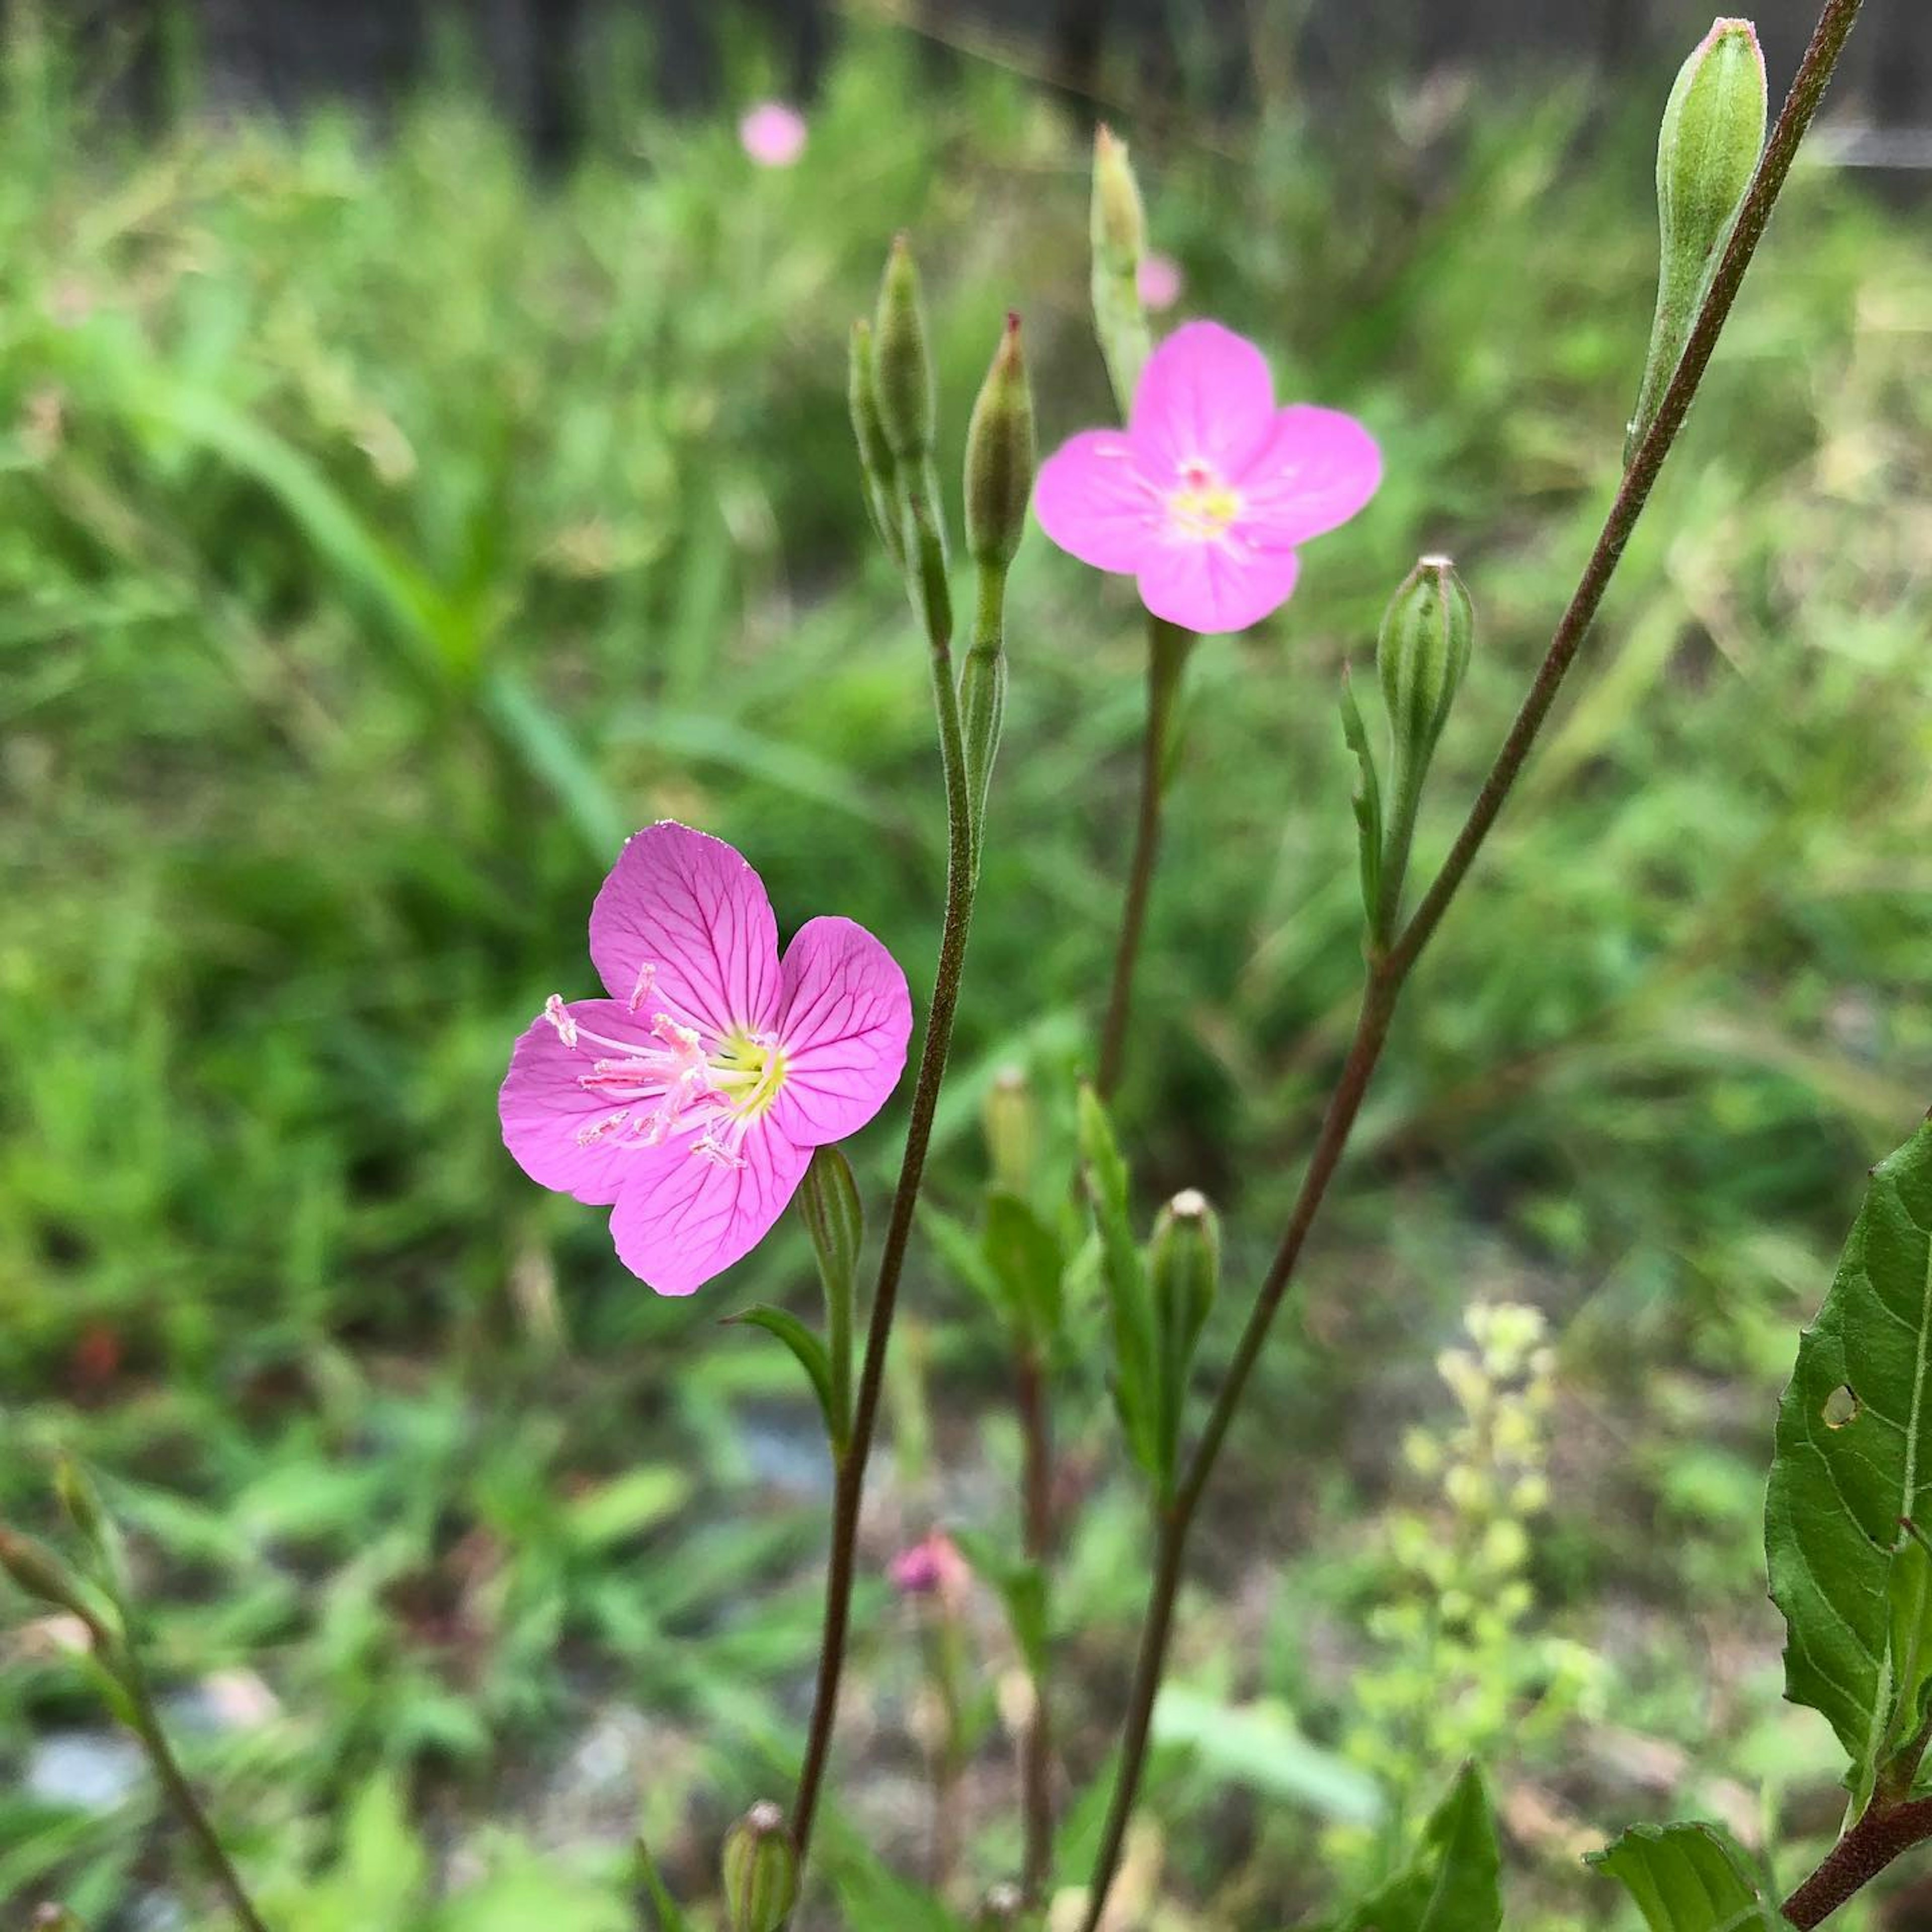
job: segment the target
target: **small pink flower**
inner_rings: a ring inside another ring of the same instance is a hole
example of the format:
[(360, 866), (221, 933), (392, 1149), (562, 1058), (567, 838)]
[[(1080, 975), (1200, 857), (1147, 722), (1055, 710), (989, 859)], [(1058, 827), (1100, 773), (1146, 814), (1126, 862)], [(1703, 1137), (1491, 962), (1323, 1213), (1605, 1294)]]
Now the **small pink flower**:
[(1268, 364), (1256, 346), (1213, 322), (1185, 324), (1160, 345), (1144, 368), (1126, 430), (1090, 430), (1074, 436), (1042, 466), (1034, 497), (1040, 521), (1054, 543), (1098, 569), (1136, 575), (1142, 599), (1152, 614), (1199, 633), (1236, 632), (1256, 622), (1287, 600), (1297, 580), (1299, 544), (1344, 524), (1370, 500), (1381, 481), (1380, 452), (1365, 428), (1348, 416), (1306, 404), (1276, 408)]
[(800, 1181), (814, 1148), (854, 1134), (878, 1112), (902, 1073), (912, 1017), (905, 976), (875, 937), (843, 917), (815, 917), (800, 928), (780, 961), (773, 912), (759, 878), (733, 847), (668, 820), (630, 838), (598, 896), (590, 919), (590, 951), (610, 998), (566, 1003), (556, 994), (516, 1044), (499, 1101), (505, 1144), (532, 1179), (589, 1204), (613, 1204), (612, 1232), (623, 1264), (661, 1294), (687, 1294), (746, 1254), (772, 1226)]
[(964, 1595), (971, 1581), (972, 1571), (964, 1557), (944, 1531), (934, 1530), (922, 1540), (900, 1552), (890, 1564), (887, 1574), (894, 1588), (904, 1596), (923, 1598), (936, 1597), (956, 1604)]
[(742, 117), (738, 125), (741, 144), (746, 154), (758, 166), (772, 168), (790, 167), (800, 159), (806, 143), (808, 128), (805, 118), (797, 110), (784, 103), (766, 100), (754, 106)]
[(1136, 274), (1137, 292), (1144, 309), (1161, 314), (1173, 308), (1184, 291), (1184, 279), (1180, 266), (1173, 256), (1160, 251), (1150, 251), (1140, 260)]

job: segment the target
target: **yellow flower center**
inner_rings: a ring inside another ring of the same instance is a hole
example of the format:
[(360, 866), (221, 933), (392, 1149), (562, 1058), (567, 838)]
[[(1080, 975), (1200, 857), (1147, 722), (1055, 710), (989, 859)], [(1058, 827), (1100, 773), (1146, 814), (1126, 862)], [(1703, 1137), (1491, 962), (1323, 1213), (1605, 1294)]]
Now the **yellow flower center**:
[(770, 1108), (782, 1088), (786, 1072), (785, 1056), (776, 1041), (736, 1030), (722, 1040), (707, 1064), (712, 1086), (743, 1124), (756, 1120)]
[(1242, 497), (1210, 464), (1196, 459), (1182, 466), (1180, 487), (1168, 494), (1166, 503), (1171, 530), (1175, 534), (1196, 542), (1214, 542), (1222, 537), (1241, 513)]

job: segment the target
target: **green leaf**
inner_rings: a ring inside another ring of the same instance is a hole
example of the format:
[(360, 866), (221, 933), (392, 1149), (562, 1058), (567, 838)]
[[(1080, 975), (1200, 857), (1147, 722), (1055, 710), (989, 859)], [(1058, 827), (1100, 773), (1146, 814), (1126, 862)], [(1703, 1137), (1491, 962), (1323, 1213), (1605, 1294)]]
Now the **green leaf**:
[(575, 1497), (567, 1507), (566, 1526), (572, 1543), (580, 1551), (597, 1552), (647, 1532), (678, 1514), (689, 1496), (692, 1480), (682, 1470), (667, 1464), (640, 1466)]
[(1344, 1922), (1342, 1932), (1498, 1932), (1502, 1916), (1500, 1877), (1501, 1858), (1490, 1803), (1481, 1775), (1473, 1765), (1465, 1765), (1448, 1796), (1426, 1825), (1416, 1858), (1409, 1868), (1383, 1886)]
[(1064, 1260), (1058, 1239), (1027, 1202), (1006, 1190), (994, 1189), (988, 1192), (982, 1246), (988, 1265), (1000, 1283), (1022, 1335), (1042, 1342), (1057, 1334), (1060, 1327)]
[(1270, 1699), (1238, 1706), (1186, 1686), (1169, 1684), (1161, 1690), (1153, 1718), (1154, 1735), (1156, 1743), (1190, 1748), (1202, 1769), (1215, 1777), (1304, 1806), (1332, 1820), (1362, 1827), (1375, 1825), (1383, 1814), (1383, 1796), (1374, 1780), (1358, 1766), (1315, 1744), (1303, 1735), (1286, 1706)]
[(961, 1220), (938, 1208), (922, 1203), (919, 1210), (920, 1227), (934, 1245), (947, 1270), (961, 1283), (979, 1294), (998, 1321), (1010, 1324), (1015, 1312), (1007, 1300), (1005, 1284), (988, 1260), (982, 1240)]
[(1622, 1883), (1642, 1914), (1651, 1932), (1739, 1932), (1778, 1927), (1782, 1921), (1762, 1900), (1740, 1856), (1715, 1829), (1702, 1823), (1681, 1823), (1666, 1826), (1634, 1826), (1601, 1852), (1589, 1855), (1586, 1862)]
[(1847, 1781), (1861, 1804), (1918, 1728), (1931, 1665), (1924, 1557), (1902, 1524), (1918, 1514), (1932, 1478), (1932, 1124), (1874, 1170), (1865, 1199), (1816, 1320), (1800, 1339), (1795, 1371), (1780, 1405), (1766, 1508), (1766, 1541), (1772, 1594), (1786, 1620), (1786, 1696), (1826, 1715), (1852, 1760)]
[(1030, 1673), (1037, 1679), (1046, 1673), (1048, 1617), (1047, 1579), (1040, 1564), (1029, 1559), (1014, 1559), (1004, 1556), (992, 1539), (981, 1533), (956, 1527), (950, 1534), (976, 1572), (998, 1592), (1006, 1609), (1012, 1634)]
[(859, 1268), (864, 1237), (863, 1208), (849, 1163), (837, 1147), (826, 1144), (815, 1150), (796, 1199), (813, 1246), (824, 1293), (827, 1330), (825, 1350), (830, 1386), (822, 1400), (835, 1457), (842, 1459), (850, 1436), (853, 1333)]
[(1372, 930), (1380, 916), (1382, 857), (1384, 836), (1380, 785), (1370, 743), (1354, 692), (1348, 668), (1343, 665), (1340, 706), (1345, 741), (1358, 761), (1360, 782), (1352, 800), (1358, 829), (1359, 862), (1364, 910)]
[(656, 1913), (657, 1932), (689, 1932), (688, 1921), (664, 1881), (646, 1841), (640, 1835), (634, 1843), (638, 1874)]
[(1078, 1133), (1088, 1193), (1101, 1240), (1102, 1278), (1106, 1295), (1114, 1356), (1114, 1393), (1130, 1449), (1145, 1472), (1158, 1480), (1160, 1471), (1159, 1418), (1154, 1320), (1144, 1258), (1133, 1232), (1130, 1212), (1128, 1172), (1103, 1106), (1091, 1088), (1082, 1088), (1078, 1101)]
[(751, 1325), (772, 1334), (789, 1348), (809, 1377), (819, 1402), (830, 1441), (835, 1447), (844, 1439), (830, 1357), (820, 1337), (795, 1314), (775, 1306), (760, 1304), (726, 1318), (726, 1325)]

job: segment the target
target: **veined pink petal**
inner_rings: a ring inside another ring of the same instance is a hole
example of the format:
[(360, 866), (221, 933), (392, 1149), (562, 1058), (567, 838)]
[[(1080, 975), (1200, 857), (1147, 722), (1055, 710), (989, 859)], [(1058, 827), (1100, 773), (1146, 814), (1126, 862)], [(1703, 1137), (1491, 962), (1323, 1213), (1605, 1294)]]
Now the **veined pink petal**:
[[(518, 1039), (498, 1099), (504, 1143), (524, 1172), (542, 1186), (567, 1193), (586, 1204), (605, 1205), (616, 1202), (637, 1151), (620, 1150), (620, 1143), (635, 1138), (618, 1126), (593, 1134), (600, 1123), (611, 1119), (620, 1104), (583, 1088), (580, 1080), (599, 1058), (598, 1048), (568, 1046), (550, 1020), (541, 1017)], [(571, 1020), (590, 1030), (648, 1048), (648, 1016), (632, 1016), (622, 1001), (596, 999), (571, 1003), (563, 1010)]]
[(1089, 430), (1074, 436), (1041, 466), (1034, 491), (1034, 508), (1044, 530), (1057, 546), (1096, 568), (1124, 573), (1135, 571), (1162, 518), (1161, 501), (1155, 484), (1146, 474), (1130, 436), (1119, 430)]
[(640, 976), (650, 968), (649, 992), (639, 1003), (639, 1011), (664, 1010), (718, 1039), (736, 1028), (758, 1031), (767, 1027), (776, 1013), (780, 985), (776, 920), (761, 881), (737, 851), (723, 841), (668, 820), (646, 827), (629, 839), (597, 896), (590, 921), (590, 948), (598, 970), (612, 998), (629, 1004), (638, 994)]
[(742, 1166), (724, 1166), (691, 1151), (688, 1136), (635, 1155), (612, 1214), (611, 1228), (618, 1255), (626, 1268), (661, 1295), (688, 1295), (746, 1254), (768, 1232), (788, 1203), (804, 1172), (811, 1154), (771, 1130), (769, 1120), (746, 1135), (741, 1149)]
[(1277, 412), (1269, 435), (1229, 479), (1241, 496), (1240, 528), (1264, 524), (1270, 541), (1294, 545), (1331, 530), (1355, 515), (1373, 496), (1382, 476), (1379, 447), (1362, 424), (1345, 413), (1312, 405), (1297, 405)]
[(786, 1066), (784, 1080), (770, 1115), (770, 1127), (808, 1148), (843, 1138), (866, 1125), (887, 1100), (903, 1072), (911, 1024), (911, 1006), (905, 975), (880, 942), (863, 928), (843, 917), (820, 916), (808, 921), (794, 937), (783, 958), (783, 998), (776, 1030)]
[(1199, 320), (1184, 325), (1166, 339), (1148, 361), (1140, 379), (1130, 415), (1130, 434), (1147, 462), (1172, 474), (1188, 463), (1205, 460), (1227, 476), (1236, 474), (1270, 431), (1276, 412), (1272, 380), (1265, 358), (1255, 345), (1216, 323)]
[(1298, 573), (1299, 559), (1292, 548), (1250, 544), (1238, 535), (1228, 542), (1170, 541), (1152, 548), (1142, 560), (1137, 580), (1142, 602), (1154, 615), (1204, 635), (1244, 630), (1276, 609), (1291, 595)]

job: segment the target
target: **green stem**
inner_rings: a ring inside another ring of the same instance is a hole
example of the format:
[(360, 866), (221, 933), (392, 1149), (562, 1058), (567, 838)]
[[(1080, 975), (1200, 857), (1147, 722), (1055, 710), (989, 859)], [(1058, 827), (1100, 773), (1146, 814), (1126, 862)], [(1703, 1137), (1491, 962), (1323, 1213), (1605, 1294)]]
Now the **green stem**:
[(1146, 724), (1144, 733), (1135, 841), (1114, 962), (1109, 996), (1102, 1036), (1096, 1090), (1104, 1101), (1113, 1096), (1122, 1073), (1132, 1008), (1133, 985), (1158, 855), (1167, 758), (1174, 706), (1193, 635), (1175, 626), (1150, 617)]
[(976, 855), (949, 638), (943, 623), (931, 628), (929, 663), (946, 801), (949, 838), (946, 902), (934, 992), (916, 1078), (903, 1156), (876, 1282), (849, 1444), (836, 1468), (824, 1622), (814, 1704), (790, 1824), (802, 1874), (827, 1766), (848, 1639), (866, 1470), (876, 1427), (896, 1300), (951, 1040), (968, 946), (976, 884)]
[(1144, 1769), (1148, 1742), (1192, 1522), (1341, 1156), (1380, 1056), (1401, 989), (1468, 873), (1528, 760), (1564, 677), (1588, 633), (1664, 462), (1678, 435), (1756, 249), (1863, 2), (1828, 0), (1658, 412), (1629, 463), (1595, 547), (1520, 710), (1444, 864), (1404, 932), (1386, 954), (1371, 959), (1354, 1038), (1330, 1098), (1289, 1220), (1176, 1496), (1161, 1518), (1154, 1590), (1130, 1695), (1120, 1769), (1088, 1894), (1084, 1932), (1098, 1932)]
[[(1044, 1366), (1039, 1354), (1030, 1342), (1024, 1346), (1016, 1364), (1016, 1402), (1020, 1426), (1023, 1458), (1024, 1548), (1028, 1561), (1039, 1567), (1043, 1578), (1053, 1550), (1052, 1438)], [(1020, 1782), (1024, 1843), (1022, 1882), (1023, 1898), (1030, 1907), (1039, 1904), (1050, 1876), (1054, 1820), (1052, 1784), (1053, 1759), (1048, 1671), (1043, 1659), (1033, 1677), (1033, 1705), (1020, 1745)]]

